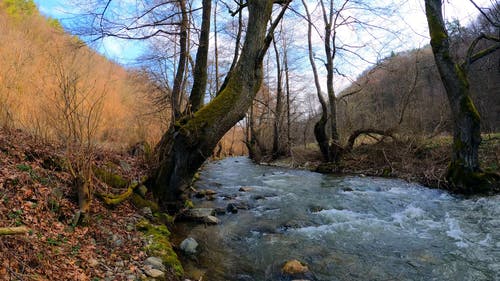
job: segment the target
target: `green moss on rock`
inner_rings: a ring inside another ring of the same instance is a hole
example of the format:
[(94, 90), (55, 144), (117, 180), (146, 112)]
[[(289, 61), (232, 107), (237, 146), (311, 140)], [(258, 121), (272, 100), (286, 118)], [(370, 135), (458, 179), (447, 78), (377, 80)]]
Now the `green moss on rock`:
[(184, 272), (183, 268), (169, 240), (170, 232), (165, 225), (154, 225), (150, 223), (146, 220), (141, 220), (136, 226), (138, 230), (142, 231), (148, 240), (148, 242), (144, 249), (149, 256), (159, 257), (162, 261), (165, 266), (170, 268), (174, 271), (177, 276), (182, 276)]
[(454, 191), (466, 194), (482, 194), (492, 192), (496, 184), (497, 186), (500, 179), (500, 177), (498, 174), (480, 171), (470, 171), (464, 167), (460, 161), (452, 161), (449, 166), (446, 177), (452, 186)]
[(132, 202), (136, 208), (141, 209), (145, 207), (149, 207), (153, 213), (159, 212), (159, 207), (157, 203), (155, 202), (150, 201), (141, 197), (139, 194), (135, 193), (133, 193), (132, 195), (131, 193), (131, 198)]
[(95, 176), (108, 185), (114, 188), (126, 188), (128, 185), (128, 181), (119, 175), (115, 174), (112, 172), (102, 168), (98, 167), (94, 167), (93, 171), (94, 171)]

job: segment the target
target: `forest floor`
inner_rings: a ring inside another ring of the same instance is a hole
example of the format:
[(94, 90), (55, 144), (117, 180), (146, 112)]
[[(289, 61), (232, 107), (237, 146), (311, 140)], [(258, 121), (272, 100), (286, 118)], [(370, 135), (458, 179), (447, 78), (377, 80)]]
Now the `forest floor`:
[[(0, 235), (0, 280), (147, 280), (144, 261), (149, 256), (144, 247), (148, 238), (136, 227), (137, 223), (147, 217), (128, 200), (113, 208), (106, 207), (101, 200), (94, 198), (86, 225), (73, 227), (72, 222), (74, 214), (78, 209), (77, 196), (70, 176), (60, 161), (64, 156), (62, 149), (54, 145), (45, 143), (17, 130), (0, 130), (0, 228), (26, 226), (29, 231), (14, 235)], [(97, 150), (95, 162), (97, 166), (110, 168), (129, 182), (140, 179), (146, 170), (141, 159), (128, 154)], [(94, 192), (124, 192), (116, 191), (98, 180), (94, 180)], [(166, 280), (177, 280), (171, 270), (166, 270)]]
[[(310, 145), (292, 148), (292, 156), (274, 161), (274, 165), (317, 170), (319, 166), (322, 171), (341, 174), (352, 174), (399, 178), (412, 182), (417, 182), (429, 187), (452, 190), (445, 178), (446, 171), (451, 155), (451, 136), (441, 136), (428, 139), (416, 139), (412, 138), (400, 139), (384, 138), (380, 140), (365, 138), (361, 144), (357, 144), (351, 152), (344, 155), (340, 165), (321, 167), (321, 155), (317, 145)], [(483, 134), (479, 154), (481, 166), (485, 171), (499, 174), (500, 168), (500, 134)], [(499, 193), (498, 186), (494, 186), (493, 193)]]

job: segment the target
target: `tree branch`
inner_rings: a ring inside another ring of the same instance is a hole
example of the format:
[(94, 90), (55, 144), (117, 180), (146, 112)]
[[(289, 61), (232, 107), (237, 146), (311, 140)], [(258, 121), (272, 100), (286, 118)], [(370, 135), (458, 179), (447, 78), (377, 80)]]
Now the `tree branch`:
[(483, 39), (484, 39), (496, 42), (500, 42), (500, 38), (488, 35), (482, 33), (476, 38), (475, 38), (469, 47), (467, 53), (466, 57), (464, 62), (460, 65), (464, 72), (468, 72), (467, 71), (471, 64), (484, 57), (494, 52), (499, 49), (500, 49), (500, 44), (496, 44), (485, 49), (479, 51), (475, 53), (473, 53), (475, 48), (479, 42)]

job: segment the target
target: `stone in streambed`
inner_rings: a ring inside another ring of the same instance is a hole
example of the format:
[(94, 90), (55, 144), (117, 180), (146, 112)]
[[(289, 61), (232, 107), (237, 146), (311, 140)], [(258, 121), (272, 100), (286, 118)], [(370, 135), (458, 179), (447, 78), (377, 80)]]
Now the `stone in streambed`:
[(317, 280), (315, 277), (306, 265), (295, 259), (288, 261), (282, 266), (281, 271), (281, 275), (282, 279), (289, 280)]
[(213, 216), (208, 216), (204, 218), (204, 222), (208, 224), (219, 224), (220, 220), (217, 217)]
[(308, 272), (310, 272), (309, 271), (308, 267), (297, 260), (294, 259), (294, 260), (287, 261), (282, 268), (282, 273), (286, 275), (291, 275), (302, 274)]
[(187, 238), (181, 242), (180, 247), (181, 250), (185, 253), (189, 255), (193, 255), (197, 253), (197, 249), (198, 245), (197, 241), (193, 238), (191, 237), (189, 237)]

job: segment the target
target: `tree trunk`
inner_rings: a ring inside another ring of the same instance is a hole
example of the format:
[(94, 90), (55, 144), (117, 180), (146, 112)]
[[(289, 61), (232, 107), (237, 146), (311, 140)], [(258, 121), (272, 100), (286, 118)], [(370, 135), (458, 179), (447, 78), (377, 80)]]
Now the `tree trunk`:
[(166, 133), (160, 145), (160, 160), (154, 183), (154, 190), (163, 208), (178, 209), (179, 203), (188, 187), (194, 174), (212, 152), (217, 143), (229, 129), (245, 116), (245, 114), (262, 83), (262, 65), (263, 55), (269, 45), (266, 36), (266, 28), (272, 12), (272, 1), (262, 0), (248, 1), (248, 10), (249, 14), (246, 35), (241, 54), (237, 64), (227, 80), (227, 84), (212, 101), (190, 116), (186, 116), (177, 121)]
[(277, 88), (276, 95), (275, 116), (273, 130), (273, 140), (272, 155), (272, 159), (275, 160), (279, 158), (283, 154), (281, 140), (282, 108), (283, 99), (282, 78), (282, 73), (279, 53), (275, 38), (273, 36), (273, 45), (275, 53), (277, 74)]
[(172, 90), (171, 94), (172, 96), (171, 107), (172, 105), (172, 121), (175, 122), (179, 118), (181, 114), (182, 94), (182, 87), (184, 79), (185, 69), (187, 57), (187, 31), (189, 22), (188, 21), (188, 15), (186, 9), (186, 4), (185, 0), (179, 0), (179, 3), (181, 11), (180, 36), (179, 42), (180, 46), (179, 63), (177, 67), (176, 73)]
[(307, 5), (304, 0), (302, 0), (306, 13), (308, 21), (308, 53), (309, 59), (313, 72), (315, 85), (317, 92), (317, 96), (319, 101), (321, 105), (321, 115), (320, 119), (316, 123), (314, 127), (314, 134), (319, 147), (323, 157), (324, 161), (328, 162), (330, 160), (329, 145), (329, 140), (326, 131), (326, 127), (328, 119), (328, 113), (326, 101), (324, 99), (321, 92), (321, 87), (313, 54), (312, 45), (312, 21)]
[(441, 0), (425, 0), (426, 15), (431, 39), (431, 44), (435, 60), (437, 66), (444, 86), (446, 90), (448, 100), (451, 108), (453, 123), (453, 135), (452, 158), (447, 173), (447, 177), (451, 184), (460, 191), (467, 192), (471, 192), (470, 188), (477, 184), (480, 168), (478, 158), (478, 149), (481, 141), (480, 128), (480, 116), (474, 105), (469, 92), (469, 84), (465, 73), (460, 65), (452, 60), (449, 49), (449, 38), (445, 26), (442, 13), (442, 5)]
[(189, 112), (195, 112), (203, 106), (206, 89), (207, 81), (208, 73), (207, 75), (208, 54), (209, 44), (210, 26), (211, 8), (211, 4), (212, 0), (203, 0), (203, 9), (201, 29), (199, 41), (199, 45), (196, 57), (196, 61), (194, 69), (194, 76), (198, 78), (194, 80), (189, 100), (190, 104)]

